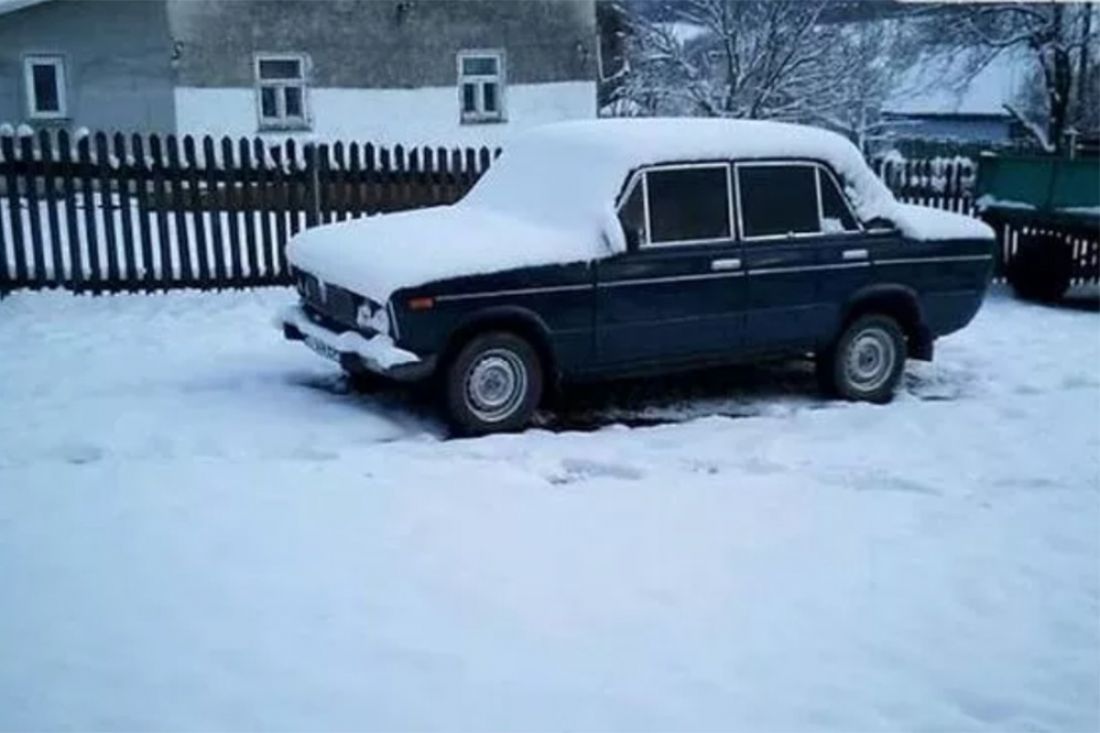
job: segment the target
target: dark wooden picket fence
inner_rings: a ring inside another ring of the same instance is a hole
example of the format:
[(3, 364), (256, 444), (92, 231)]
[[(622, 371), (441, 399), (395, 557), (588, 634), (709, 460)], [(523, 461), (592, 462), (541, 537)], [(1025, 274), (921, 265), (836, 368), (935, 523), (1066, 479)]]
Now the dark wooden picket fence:
[(371, 214), (454, 202), (464, 194), (489, 165), (498, 150), (380, 147), (367, 143), (299, 144), (290, 139), (274, 144), (270, 140), (98, 134), (71, 139), (67, 132), (41, 132), (34, 136), (0, 135), (0, 289), (60, 287), (89, 292), (238, 287), (289, 283), (284, 243), (302, 228)]
[[(284, 244), (302, 228), (376, 213), (449, 203), (459, 199), (487, 169), (499, 150), (381, 147), (367, 143), (299, 144), (295, 140), (229, 139), (95, 133), (73, 139), (65, 132), (41, 131), (35, 136), (0, 135), (0, 292), (21, 288), (63, 287), (78, 291), (103, 292), (185, 288), (218, 289), (289, 283)], [(962, 157), (921, 160), (872, 160), (873, 167), (901, 200), (974, 215), (975, 162)], [(1005, 227), (1001, 232), (997, 273), (1002, 275), (1024, 231)], [(1069, 239), (1079, 260), (1092, 263), (1100, 249), (1096, 237), (1078, 234)]]

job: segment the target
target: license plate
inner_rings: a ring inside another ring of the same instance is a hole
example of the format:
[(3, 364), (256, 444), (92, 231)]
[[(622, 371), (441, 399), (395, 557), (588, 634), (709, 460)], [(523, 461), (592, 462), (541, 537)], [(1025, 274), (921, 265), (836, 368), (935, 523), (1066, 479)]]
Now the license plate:
[(320, 355), (326, 358), (336, 361), (340, 361), (340, 352), (328, 345), (312, 337), (306, 336), (305, 341), (306, 345)]

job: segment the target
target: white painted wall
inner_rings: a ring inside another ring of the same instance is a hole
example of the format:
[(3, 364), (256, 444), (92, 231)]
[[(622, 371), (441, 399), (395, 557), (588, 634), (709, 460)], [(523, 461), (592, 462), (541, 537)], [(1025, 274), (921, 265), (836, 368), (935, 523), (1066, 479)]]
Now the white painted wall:
[[(473, 124), (460, 124), (458, 89), (454, 86), (411, 89), (374, 89), (312, 88), (308, 90), (308, 107), (313, 130), (292, 135), (303, 140), (354, 140), (381, 145), (503, 146), (509, 136), (528, 127), (549, 122), (596, 116), (596, 84), (590, 80), (552, 83), (508, 85), (505, 91), (506, 122)], [(179, 87), (175, 92), (177, 130), (179, 134), (206, 134), (237, 137), (258, 135), (256, 96), (253, 88), (209, 88)], [(288, 137), (286, 132), (258, 133), (273, 137)]]

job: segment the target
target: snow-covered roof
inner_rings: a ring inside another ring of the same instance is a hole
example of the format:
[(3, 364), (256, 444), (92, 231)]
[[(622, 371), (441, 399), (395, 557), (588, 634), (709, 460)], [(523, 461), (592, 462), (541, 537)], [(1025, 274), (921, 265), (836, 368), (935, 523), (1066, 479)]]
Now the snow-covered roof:
[(900, 114), (954, 114), (1007, 116), (1004, 104), (1012, 102), (1027, 81), (1030, 61), (1025, 54), (1013, 51), (1004, 51), (997, 55), (969, 79), (967, 72), (972, 60), (966, 53), (926, 54), (903, 74), (895, 89), (883, 106), (885, 111)]
[(0, 0), (0, 15), (17, 11), (24, 8), (48, 2), (50, 0)]

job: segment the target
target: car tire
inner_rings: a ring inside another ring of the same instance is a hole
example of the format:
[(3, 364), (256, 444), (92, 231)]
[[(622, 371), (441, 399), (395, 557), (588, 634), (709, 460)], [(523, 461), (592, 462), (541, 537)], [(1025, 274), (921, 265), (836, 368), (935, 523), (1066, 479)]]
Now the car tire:
[(1017, 296), (1026, 300), (1047, 303), (1056, 302), (1064, 296), (1071, 283), (1073, 272), (1073, 256), (1071, 248), (1061, 238), (1052, 235), (1032, 234), (1021, 236), (1017, 253), (1008, 263), (1006, 275)]
[(520, 430), (527, 426), (541, 399), (543, 388), (543, 372), (539, 356), (528, 341), (510, 332), (496, 331), (476, 336), (463, 346), (450, 362), (444, 376), (443, 393), (445, 412), (456, 433), (467, 436)]
[(904, 370), (906, 355), (905, 336), (897, 321), (887, 315), (871, 314), (859, 317), (847, 326), (832, 348), (827, 351), (831, 368), (831, 382), (836, 394), (844, 399), (882, 404), (890, 401)]

